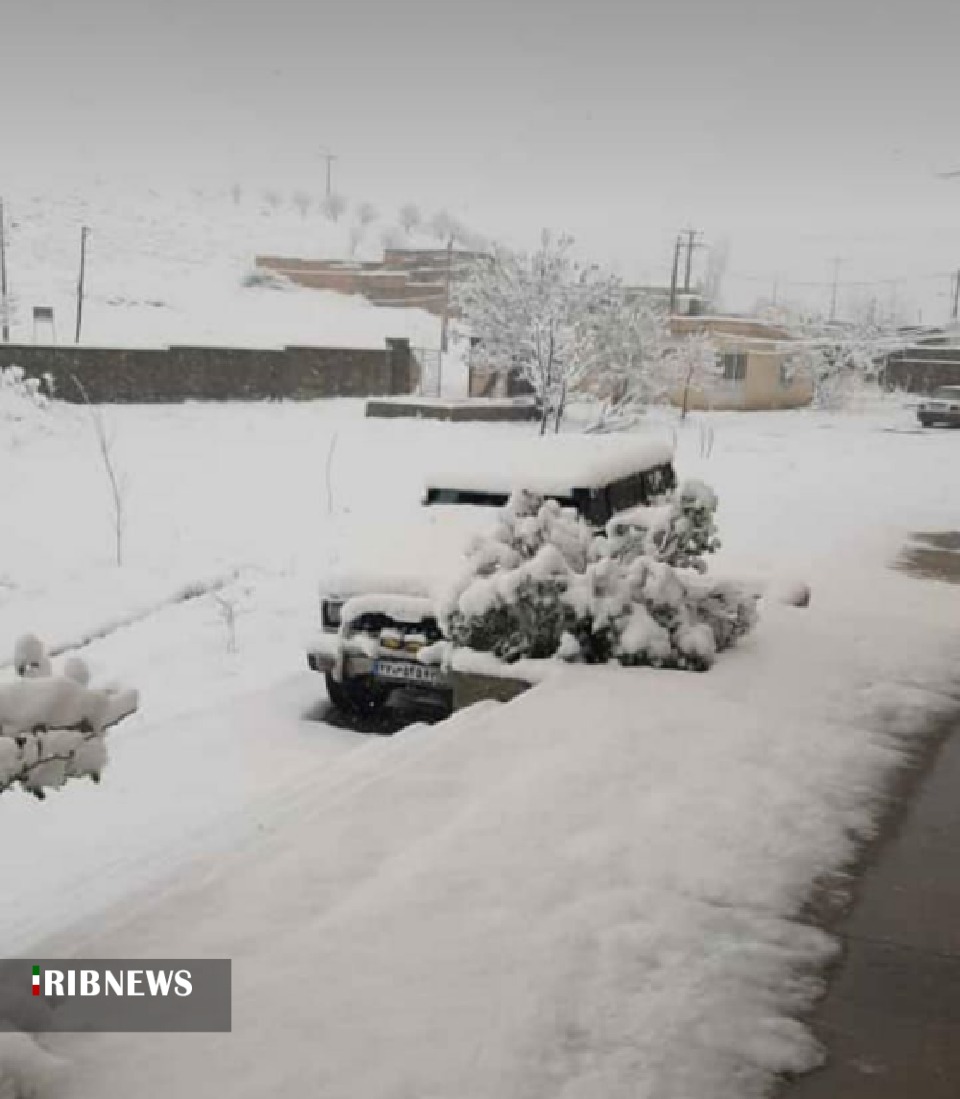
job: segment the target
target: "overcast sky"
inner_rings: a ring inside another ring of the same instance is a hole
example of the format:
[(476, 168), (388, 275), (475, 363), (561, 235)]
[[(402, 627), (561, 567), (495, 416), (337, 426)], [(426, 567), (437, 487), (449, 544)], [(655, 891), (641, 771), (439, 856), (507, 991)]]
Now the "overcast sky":
[(688, 223), (731, 243), (731, 291), (742, 297), (761, 292), (776, 273), (800, 281), (830, 280), (836, 256), (844, 279), (912, 278), (900, 291), (916, 297), (929, 313), (946, 311), (947, 277), (920, 279), (960, 266), (960, 181), (937, 180), (935, 171), (960, 167), (960, 4), (946, 0), (690, 0), (660, 3), (641, 0), (346, 0), (333, 4), (293, 0), (5, 0), (0, 29), (0, 175), (46, 182), (99, 173), (155, 182), (245, 181), (282, 187), (323, 186), (322, 147), (335, 151), (334, 184), (352, 199), (370, 199), (386, 209), (412, 199), (429, 211), (443, 206), (490, 235), (528, 242), (544, 224), (573, 232), (583, 251), (636, 279), (665, 277), (675, 230)]

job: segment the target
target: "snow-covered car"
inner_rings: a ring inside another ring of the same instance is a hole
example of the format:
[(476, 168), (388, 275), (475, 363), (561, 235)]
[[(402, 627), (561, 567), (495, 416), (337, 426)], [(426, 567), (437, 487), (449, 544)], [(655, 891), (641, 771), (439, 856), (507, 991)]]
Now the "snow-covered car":
[(928, 427), (940, 424), (947, 426), (960, 426), (960, 386), (944, 386), (935, 390), (931, 397), (921, 402), (918, 407), (918, 417), (922, 427)]
[(407, 701), (450, 709), (453, 685), (439, 664), (429, 662), (429, 648), (443, 639), (438, 610), (444, 594), (468, 566), (466, 552), (474, 538), (493, 527), (497, 512), (516, 490), (524, 489), (573, 509), (598, 530), (621, 512), (651, 502), (676, 487), (672, 446), (632, 436), (562, 435), (507, 445), (500, 441), (490, 453), (472, 453), (428, 477), (419, 512), (409, 526), (384, 529), (375, 537), (358, 538), (337, 550), (337, 557), (350, 565), (329, 570), (322, 580), (320, 595), (321, 629), (308, 649), (308, 666), (325, 675), (329, 698), (339, 710), (355, 715), (373, 715), (401, 691)]

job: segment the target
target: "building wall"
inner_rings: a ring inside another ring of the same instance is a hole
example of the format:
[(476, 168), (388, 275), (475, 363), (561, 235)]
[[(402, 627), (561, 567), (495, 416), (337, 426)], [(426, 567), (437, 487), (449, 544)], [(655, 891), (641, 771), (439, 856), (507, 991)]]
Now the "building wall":
[(473, 397), (496, 398), (515, 398), (532, 396), (534, 391), (528, 382), (514, 374), (480, 368), (471, 364), (469, 370), (469, 395)]
[[(717, 379), (709, 384), (692, 386), (687, 396), (687, 406), (692, 409), (753, 410), (795, 408), (809, 405), (813, 397), (812, 379), (798, 371), (786, 385), (782, 380), (782, 373), (791, 358), (790, 337), (786, 330), (752, 318), (700, 316), (696, 317), (676, 316), (670, 319), (670, 334), (677, 340), (696, 334), (708, 334), (719, 353), (741, 353), (746, 356), (745, 375), (742, 380)], [(682, 387), (670, 394), (671, 403), (682, 407), (683, 399)]]
[[(329, 290), (344, 294), (359, 294), (374, 304), (390, 306), (417, 306), (440, 317), (447, 306), (447, 284), (448, 264), (451, 283), (456, 283), (466, 276), (480, 257), (480, 253), (456, 250), (449, 257), (445, 248), (440, 250), (386, 249), (382, 262), (363, 262), (309, 259), (263, 255), (255, 258), (256, 269), (283, 276), (298, 285), (313, 289)], [(449, 305), (450, 316), (457, 315), (452, 301)]]
[(63, 400), (80, 403), (85, 395), (93, 403), (175, 403), (187, 400), (230, 400), (307, 399), (346, 396), (376, 396), (410, 394), (414, 385), (412, 357), (407, 339), (391, 339), (384, 350), (307, 347), (289, 347), (274, 350), (213, 347), (172, 347), (164, 349), (138, 349), (0, 344), (0, 367), (18, 365), (30, 377), (52, 376), (56, 396)]
[(669, 323), (671, 335), (679, 337), (688, 335), (704, 333), (716, 338), (752, 339), (782, 341), (790, 340), (791, 336), (785, 329), (754, 318), (747, 317), (699, 315), (701, 316), (672, 316)]
[(919, 346), (896, 351), (889, 355), (882, 373), (883, 384), (889, 389), (903, 389), (913, 393), (929, 394), (937, 387), (947, 385), (960, 385), (960, 347), (939, 347)]
[[(781, 383), (781, 365), (786, 363), (787, 355), (747, 352), (746, 373), (742, 381), (717, 380), (708, 385), (691, 387), (688, 397), (688, 408), (702, 410), (748, 410), (753, 411), (807, 407), (813, 399), (813, 386), (810, 377), (799, 375), (786, 384)], [(679, 408), (683, 402), (682, 388), (670, 393), (670, 402)]]

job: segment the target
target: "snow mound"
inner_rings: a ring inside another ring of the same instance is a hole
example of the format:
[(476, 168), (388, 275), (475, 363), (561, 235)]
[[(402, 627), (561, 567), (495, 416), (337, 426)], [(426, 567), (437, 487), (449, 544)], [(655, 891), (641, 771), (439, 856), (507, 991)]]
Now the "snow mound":
[(0, 1098), (5, 1099), (43, 1099), (54, 1094), (63, 1079), (65, 1067), (64, 1062), (46, 1051), (28, 1035), (17, 1032), (4, 1033), (0, 1030)]

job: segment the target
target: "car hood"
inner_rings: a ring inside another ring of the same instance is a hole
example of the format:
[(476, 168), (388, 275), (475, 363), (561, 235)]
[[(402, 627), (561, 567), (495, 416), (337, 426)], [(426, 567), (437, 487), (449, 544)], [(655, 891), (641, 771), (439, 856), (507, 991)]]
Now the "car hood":
[(467, 552), (474, 540), (496, 527), (500, 509), (487, 506), (440, 505), (420, 508), (408, 522), (354, 521), (342, 524), (320, 579), (321, 595), (345, 599), (376, 594), (410, 597), (435, 601), (443, 598), (445, 594), (469, 568)]

